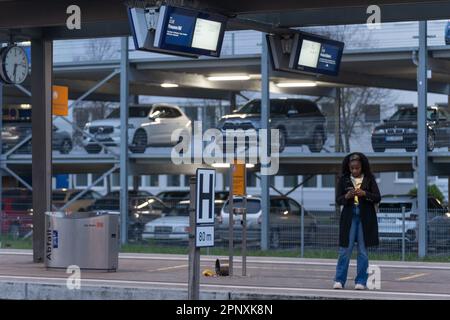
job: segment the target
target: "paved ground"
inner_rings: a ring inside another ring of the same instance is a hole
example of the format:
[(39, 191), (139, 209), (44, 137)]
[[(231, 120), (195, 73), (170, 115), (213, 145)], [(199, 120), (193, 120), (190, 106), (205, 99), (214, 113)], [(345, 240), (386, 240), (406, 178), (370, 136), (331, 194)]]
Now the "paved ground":
[[(348, 289), (338, 291), (330, 289), (335, 269), (335, 260), (286, 258), (253, 257), (247, 259), (247, 276), (242, 276), (240, 258), (235, 256), (235, 268), (233, 277), (209, 277), (201, 276), (201, 298), (206, 299), (312, 299), (333, 298), (346, 299), (450, 299), (450, 264), (441, 263), (384, 262), (371, 260), (371, 265), (379, 266), (381, 273), (381, 290), (356, 291), (352, 290), (355, 271), (355, 265), (351, 264), (349, 275)], [(110, 273), (82, 271), (82, 290), (68, 290), (66, 286), (67, 274), (62, 270), (47, 270), (43, 264), (33, 264), (30, 250), (0, 250), (0, 299), (16, 298), (23, 299), (34, 298), (38, 299), (79, 298), (100, 299), (104, 298), (117, 299), (187, 299), (188, 260), (186, 255), (132, 254), (120, 254), (119, 271)], [(207, 268), (214, 270), (215, 256), (202, 256), (201, 271)]]

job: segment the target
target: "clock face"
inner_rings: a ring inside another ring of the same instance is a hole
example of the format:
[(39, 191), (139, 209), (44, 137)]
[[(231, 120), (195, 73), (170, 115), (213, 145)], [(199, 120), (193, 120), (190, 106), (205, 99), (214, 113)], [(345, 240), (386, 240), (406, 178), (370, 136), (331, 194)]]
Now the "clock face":
[(28, 60), (27, 56), (23, 48), (15, 46), (9, 47), (11, 48), (6, 48), (2, 58), (3, 69), (2, 71), (6, 81), (13, 84), (19, 84), (23, 82), (26, 78), (28, 74), (29, 69)]

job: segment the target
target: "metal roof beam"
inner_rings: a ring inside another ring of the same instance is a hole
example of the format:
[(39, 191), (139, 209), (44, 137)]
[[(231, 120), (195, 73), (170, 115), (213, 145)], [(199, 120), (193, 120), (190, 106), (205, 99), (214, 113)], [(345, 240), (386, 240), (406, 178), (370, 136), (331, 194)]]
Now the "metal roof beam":
[[(349, 6), (336, 1), (333, 7), (324, 8), (324, 6), (311, 6), (306, 9), (307, 3), (316, 4), (317, 2), (296, 1), (302, 4), (305, 8), (298, 8), (302, 5), (299, 4), (297, 8), (291, 8), (291, 10), (283, 10), (279, 7), (267, 12), (261, 12), (245, 14), (239, 14), (238, 18), (253, 20), (260, 23), (273, 25), (279, 27), (297, 27), (308, 26), (331, 25), (354, 24), (366, 24), (369, 16), (366, 11), (370, 3), (360, 3), (356, 6)], [(450, 1), (406, 1), (403, 3), (389, 4), (378, 1), (375, 3), (381, 8), (381, 22), (411, 21), (428, 20), (447, 19), (450, 11)], [(272, 5), (276, 6), (279, 1), (275, 1)]]

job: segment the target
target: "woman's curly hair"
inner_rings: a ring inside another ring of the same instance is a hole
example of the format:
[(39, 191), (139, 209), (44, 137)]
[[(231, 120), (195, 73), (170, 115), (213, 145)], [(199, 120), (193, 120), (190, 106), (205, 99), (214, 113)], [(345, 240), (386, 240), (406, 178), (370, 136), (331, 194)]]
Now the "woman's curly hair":
[(345, 157), (342, 163), (342, 174), (343, 176), (352, 174), (351, 173), (349, 167), (350, 162), (356, 160), (360, 162), (361, 163), (362, 171), (363, 174), (368, 177), (373, 177), (373, 172), (372, 174), (368, 158), (362, 153), (358, 152), (353, 152), (355, 153), (351, 153)]

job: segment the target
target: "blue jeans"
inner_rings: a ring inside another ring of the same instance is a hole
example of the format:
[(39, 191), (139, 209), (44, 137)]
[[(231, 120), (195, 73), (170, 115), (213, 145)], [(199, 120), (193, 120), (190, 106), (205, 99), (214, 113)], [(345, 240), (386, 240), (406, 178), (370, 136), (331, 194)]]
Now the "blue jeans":
[(355, 242), (358, 242), (357, 267), (357, 275), (355, 279), (355, 284), (361, 284), (366, 286), (368, 275), (367, 271), (369, 262), (368, 260), (368, 256), (364, 241), (362, 225), (360, 217), (359, 206), (355, 206), (353, 210), (353, 215), (352, 222), (349, 234), (349, 244), (348, 248), (340, 247), (339, 250), (339, 256), (336, 269), (335, 281), (340, 283), (344, 286), (347, 279), (348, 269), (353, 249)]

